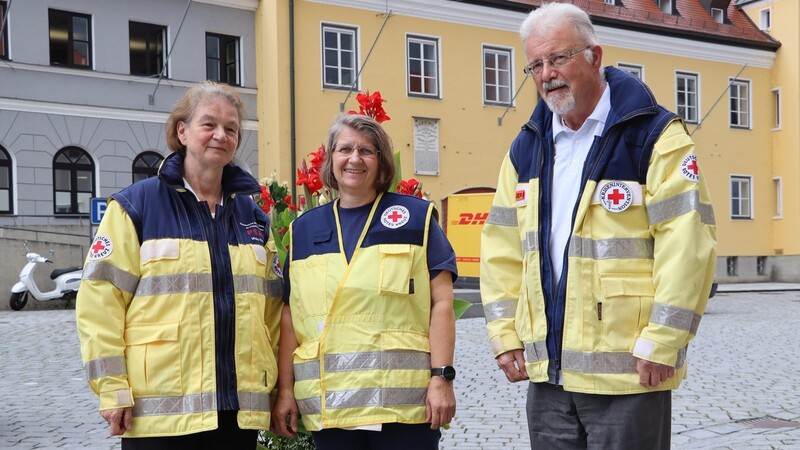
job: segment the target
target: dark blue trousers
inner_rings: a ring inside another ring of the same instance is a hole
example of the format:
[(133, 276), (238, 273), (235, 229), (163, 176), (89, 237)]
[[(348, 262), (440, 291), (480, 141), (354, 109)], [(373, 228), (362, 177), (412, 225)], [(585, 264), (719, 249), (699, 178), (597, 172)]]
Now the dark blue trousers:
[(414, 424), (384, 423), (381, 431), (355, 430), (348, 430), (333, 428), (311, 433), (316, 446), (318, 450), (406, 450), (410, 449), (419, 450), (437, 450), (441, 434), (440, 429), (432, 430), (429, 424)]

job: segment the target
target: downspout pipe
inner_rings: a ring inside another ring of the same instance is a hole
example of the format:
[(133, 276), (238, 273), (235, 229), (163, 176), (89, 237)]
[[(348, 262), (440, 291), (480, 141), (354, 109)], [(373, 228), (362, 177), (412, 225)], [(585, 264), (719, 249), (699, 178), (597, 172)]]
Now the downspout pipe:
[(296, 110), (295, 87), (295, 54), (294, 49), (295, 45), (294, 32), (294, 13), (295, 5), (294, 0), (289, 0), (289, 46), (290, 94), (290, 135), (291, 185), (292, 198), (296, 203), (298, 202), (296, 180), (297, 174), (296, 151)]

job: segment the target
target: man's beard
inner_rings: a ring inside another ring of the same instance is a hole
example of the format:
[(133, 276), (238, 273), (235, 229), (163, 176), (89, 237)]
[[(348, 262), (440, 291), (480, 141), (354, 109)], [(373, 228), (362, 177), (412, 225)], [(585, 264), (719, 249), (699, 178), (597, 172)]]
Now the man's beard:
[[(546, 81), (542, 83), (542, 88), (545, 94), (543, 98), (550, 110), (559, 115), (564, 115), (570, 112), (575, 106), (575, 99), (571, 90), (567, 85), (565, 81), (555, 79), (550, 81)], [(566, 90), (562, 92), (552, 93), (549, 91), (561, 87), (566, 87)]]

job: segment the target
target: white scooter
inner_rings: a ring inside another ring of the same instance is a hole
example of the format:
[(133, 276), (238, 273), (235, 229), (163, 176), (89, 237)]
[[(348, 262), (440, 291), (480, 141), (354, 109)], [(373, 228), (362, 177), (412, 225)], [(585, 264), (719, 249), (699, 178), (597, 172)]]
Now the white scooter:
[[(65, 308), (69, 306), (69, 301), (75, 299), (80, 285), (82, 274), (82, 267), (70, 267), (62, 269), (56, 269), (51, 272), (50, 277), (55, 282), (55, 288), (47, 292), (41, 292), (37, 285), (33, 275), (38, 264), (52, 263), (51, 260), (31, 251), (25, 240), (24, 245), (27, 251), (26, 256), (28, 262), (22, 269), (19, 276), (20, 280), (11, 288), (10, 307), (16, 311), (23, 309), (27, 302), (29, 295), (38, 301), (46, 301), (62, 299), (67, 300)], [(51, 249), (48, 256), (52, 257), (54, 253)]]

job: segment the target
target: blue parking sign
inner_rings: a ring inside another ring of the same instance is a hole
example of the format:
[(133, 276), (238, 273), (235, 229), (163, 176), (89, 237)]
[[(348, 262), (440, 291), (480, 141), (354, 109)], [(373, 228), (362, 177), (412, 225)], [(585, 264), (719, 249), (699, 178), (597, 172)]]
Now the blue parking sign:
[(91, 221), (92, 225), (99, 225), (106, 210), (107, 206), (107, 198), (91, 198), (90, 204), (91, 210)]

